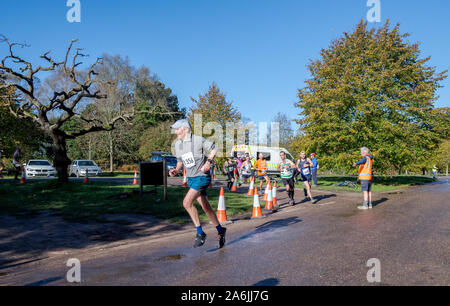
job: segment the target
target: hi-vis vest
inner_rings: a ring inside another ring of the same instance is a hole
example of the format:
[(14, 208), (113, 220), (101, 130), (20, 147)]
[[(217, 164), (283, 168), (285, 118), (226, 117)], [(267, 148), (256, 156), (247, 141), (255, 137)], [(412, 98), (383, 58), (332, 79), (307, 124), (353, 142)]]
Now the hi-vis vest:
[(360, 166), (359, 171), (359, 180), (372, 180), (373, 174), (372, 176), (373, 163), (372, 159), (368, 156), (366, 156), (366, 162), (365, 164)]

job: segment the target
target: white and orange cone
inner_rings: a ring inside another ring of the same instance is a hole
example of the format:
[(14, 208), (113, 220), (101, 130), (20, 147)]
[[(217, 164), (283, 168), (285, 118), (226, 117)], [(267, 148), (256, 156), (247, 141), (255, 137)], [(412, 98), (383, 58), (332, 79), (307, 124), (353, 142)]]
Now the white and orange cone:
[(138, 185), (137, 173), (136, 169), (134, 175), (133, 185)]
[(184, 169), (183, 172), (183, 181), (182, 186), (184, 187), (188, 187), (188, 185), (186, 173), (186, 169)]
[(268, 194), (269, 190), (269, 184), (267, 184), (266, 187), (263, 197), (263, 199), (261, 200), (266, 201), (267, 199)]
[(236, 172), (234, 176), (234, 181), (232, 187), (230, 191), (233, 192), (237, 192), (237, 179)]
[(259, 197), (257, 187), (255, 186), (254, 190), (254, 194), (253, 209), (252, 218), (261, 218), (263, 217), (259, 200)]
[(273, 200), (272, 189), (270, 182), (269, 181), (268, 187), (269, 185), (269, 188), (267, 196), (266, 204), (264, 209), (267, 210), (274, 210)]
[(23, 184), (27, 183), (26, 182), (26, 176), (25, 169), (22, 168), (22, 174), (20, 179), (20, 183)]
[(225, 202), (224, 191), (223, 187), (221, 187), (220, 192), (218, 207), (217, 214), (218, 222), (219, 220), (220, 224), (228, 224), (233, 222), (227, 220), (226, 207)]
[(278, 183), (274, 182), (274, 185), (272, 189), (272, 195), (273, 205), (276, 206), (277, 204), (277, 184)]
[(249, 197), (250, 196), (254, 196), (254, 177), (251, 177), (250, 180), (250, 184), (248, 192)]

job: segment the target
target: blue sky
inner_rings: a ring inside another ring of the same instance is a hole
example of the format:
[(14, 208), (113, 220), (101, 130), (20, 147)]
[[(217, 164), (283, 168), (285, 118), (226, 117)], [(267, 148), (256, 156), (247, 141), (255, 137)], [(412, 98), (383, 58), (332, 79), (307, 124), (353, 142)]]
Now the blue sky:
[[(269, 121), (279, 110), (294, 119), (300, 111), (292, 105), (296, 100), (297, 89), (304, 86), (304, 82), (309, 76), (306, 66), (310, 59), (318, 58), (320, 48), (325, 48), (345, 31), (352, 31), (361, 18), (365, 18), (369, 9), (366, 5), (367, 0), (277, 0), (131, 0), (127, 1), (81, 0), (81, 23), (69, 23), (66, 19), (66, 0), (15, 0), (1, 2), (0, 32), (13, 41), (25, 42), (32, 47), (20, 50), (20, 54), (36, 61), (43, 52), (51, 49), (54, 56), (62, 57), (71, 39), (79, 38), (79, 46), (92, 56), (91, 60), (105, 52), (127, 56), (134, 66), (145, 65), (173, 90), (184, 107), (192, 106), (190, 98), (205, 92), (212, 81), (216, 81), (242, 114), (254, 121)], [(381, 0), (381, 23), (372, 23), (371, 26), (381, 26), (388, 17), (392, 24), (401, 22), (401, 31), (411, 33), (410, 42), (420, 41), (423, 56), (432, 55), (430, 63), (441, 71), (449, 68), (448, 54), (450, 47), (449, 32), (450, 26), (450, 2), (442, 0)], [(441, 97), (436, 106), (450, 106), (450, 82), (447, 78), (438, 93)], [(5, 55), (5, 47), (0, 47), (0, 55)]]

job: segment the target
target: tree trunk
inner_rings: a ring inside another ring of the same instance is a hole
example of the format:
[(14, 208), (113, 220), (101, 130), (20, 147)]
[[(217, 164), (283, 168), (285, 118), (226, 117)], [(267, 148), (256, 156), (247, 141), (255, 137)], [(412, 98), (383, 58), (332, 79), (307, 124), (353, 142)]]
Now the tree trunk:
[(92, 155), (91, 144), (92, 140), (91, 136), (89, 136), (88, 149), (88, 159), (91, 160), (92, 160)]
[(448, 164), (446, 164), (446, 176), (448, 176)]
[(114, 172), (113, 165), (113, 146), (112, 133), (110, 132), (108, 132), (110, 142), (109, 146), (110, 145), (109, 149), (110, 157), (110, 171), (111, 173)]
[(67, 155), (67, 149), (65, 135), (57, 130), (53, 130), (50, 135), (53, 141), (54, 158), (53, 163), (58, 175), (58, 181), (61, 183), (68, 183), (69, 179), (68, 178), (68, 167), (71, 162)]

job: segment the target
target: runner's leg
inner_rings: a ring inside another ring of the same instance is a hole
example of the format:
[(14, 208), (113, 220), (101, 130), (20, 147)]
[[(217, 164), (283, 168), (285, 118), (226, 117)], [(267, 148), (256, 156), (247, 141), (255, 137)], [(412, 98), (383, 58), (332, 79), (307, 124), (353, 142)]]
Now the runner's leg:
[(309, 196), (311, 200), (313, 200), (311, 192), (311, 188), (310, 183), (307, 179), (305, 182), (304, 180), (304, 183), (306, 187), (308, 196)]
[(225, 242), (226, 228), (222, 227), (218, 220), (218, 219), (209, 202), (207, 198), (207, 196), (202, 194), (201, 196), (197, 198), (197, 200), (200, 204), (207, 215), (216, 228), (219, 238), (219, 248), (221, 248), (224, 246)]
[(219, 224), (216, 213), (215, 213), (210, 204), (207, 198), (207, 196), (201, 195), (197, 198), (197, 200), (206, 214), (210, 220), (214, 225), (214, 226), (218, 226)]
[(200, 192), (193, 189), (189, 189), (183, 201), (183, 205), (186, 210), (191, 218), (195, 226), (198, 227), (201, 225), (197, 210), (195, 206), (194, 205), (195, 200), (197, 200), (200, 196)]

